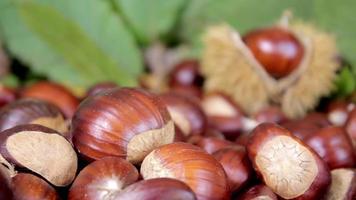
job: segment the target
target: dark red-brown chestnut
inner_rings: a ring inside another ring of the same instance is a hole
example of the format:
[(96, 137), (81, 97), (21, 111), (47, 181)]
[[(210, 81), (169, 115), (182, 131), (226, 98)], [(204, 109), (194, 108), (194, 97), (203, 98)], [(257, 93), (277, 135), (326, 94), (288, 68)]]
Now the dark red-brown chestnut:
[(11, 176), (8, 169), (4, 166), (1, 163), (0, 166), (0, 199), (5, 200), (12, 200), (13, 198), (13, 193), (11, 187)]
[(326, 195), (325, 200), (335, 200), (339, 199), (346, 200), (355, 200), (356, 198), (356, 172), (354, 168), (353, 169), (349, 168), (338, 168), (340, 169), (335, 169), (331, 171), (331, 175), (332, 179), (331, 185)]
[(98, 83), (90, 87), (87, 91), (86, 96), (89, 97), (87, 96), (92, 96), (98, 94), (98, 93), (106, 90), (111, 89), (118, 87), (118, 85), (116, 83), (112, 82), (102, 82)]
[(18, 125), (29, 124), (37, 124), (45, 126), (53, 129), (57, 131), (67, 137), (68, 131), (68, 126), (66, 121), (63, 115), (59, 109), (55, 106), (45, 101), (34, 99), (28, 99), (24, 98), (13, 102), (3, 107), (0, 111), (0, 132), (10, 128), (14, 127)]
[(191, 137), (188, 141), (188, 142), (205, 150), (207, 153), (212, 154), (217, 151), (224, 148), (238, 146), (236, 143), (223, 139), (218, 138), (214, 137), (210, 137), (198, 136), (196, 137)]
[(14, 196), (14, 200), (58, 200), (60, 199), (55, 189), (49, 184), (45, 181), (38, 177), (34, 175), (26, 173), (20, 173), (15, 176), (12, 179), (11, 183)]
[(352, 103), (348, 102), (344, 100), (335, 100), (328, 104), (327, 111), (327, 115), (328, 119), (331, 123), (332, 124), (336, 126), (344, 126), (346, 121), (348, 117), (349, 112), (353, 110), (352, 109), (356, 106)]
[(156, 179), (143, 180), (128, 186), (121, 192), (116, 196), (115, 195), (115, 200), (174, 200), (196, 200), (195, 194), (193, 192), (186, 184), (178, 180), (169, 178), (154, 178)]
[(123, 188), (133, 183), (138, 179), (139, 175), (137, 169), (129, 162), (123, 159), (116, 157), (106, 157), (91, 163), (82, 170), (80, 172), (73, 183), (69, 191), (68, 200), (99, 200), (110, 200), (115, 199), (116, 195), (121, 192)]
[(237, 192), (242, 188), (252, 179), (253, 175), (253, 170), (247, 154), (245, 148), (241, 146), (236, 145), (235, 147), (221, 149), (213, 153), (214, 158), (221, 163), (226, 173), (231, 192)]
[(344, 130), (344, 129), (340, 127), (331, 126), (322, 129), (311, 135), (304, 140), (306, 144), (307, 144), (318, 153), (321, 158), (327, 163), (330, 169), (343, 168), (351, 168), (355, 166), (356, 160), (354, 151), (351, 140)]
[(117, 156), (128, 160), (133, 163), (140, 163), (148, 153), (159, 146), (173, 142), (175, 134), (174, 129), (174, 124), (163, 102), (155, 95), (144, 90), (127, 88), (116, 88), (104, 91), (96, 95), (89, 97), (81, 103), (72, 120), (71, 133), (73, 136), (73, 143), (81, 155), (86, 159), (90, 161), (99, 159), (108, 156)]
[(11, 163), (19, 167), (25, 168), (38, 174), (44, 178), (49, 182), (56, 186), (67, 186), (72, 182), (75, 176), (77, 168), (77, 156), (75, 151), (70, 142), (56, 131), (52, 129), (39, 125), (32, 124), (34, 125), (20, 125), (6, 130), (0, 133), (0, 153), (5, 158), (0, 161), (5, 164)]
[(79, 103), (79, 101), (68, 89), (61, 85), (56, 83), (45, 81), (40, 81), (23, 89), (20, 94), (21, 99), (22, 98), (34, 98), (39, 99), (50, 102), (51, 103), (55, 105), (59, 108), (60, 108), (63, 113), (67, 118), (71, 118), (76, 110)]
[(266, 28), (254, 30), (246, 34), (243, 38), (243, 40), (252, 53), (256, 59), (264, 68), (269, 74), (275, 78), (280, 78), (284, 77), (288, 75), (298, 67), (304, 55), (304, 48), (302, 44), (294, 34), (288, 30), (280, 27), (270, 27)]
[(245, 193), (241, 194), (241, 196), (236, 198), (236, 200), (278, 200), (278, 197), (273, 192), (271, 189), (264, 185), (256, 185), (247, 190)]
[(292, 134), (302, 140), (312, 135), (316, 132), (320, 130), (320, 128), (317, 124), (311, 123), (305, 120), (292, 120), (294, 121), (289, 121), (281, 124), (284, 128), (288, 129)]
[(229, 188), (224, 170), (220, 163), (212, 156), (208, 154), (198, 147), (185, 143), (174, 143), (162, 146), (154, 150), (146, 157), (142, 163), (140, 172), (144, 180), (162, 177), (177, 179), (187, 184), (194, 192), (198, 200), (224, 200), (229, 198)]
[(286, 129), (272, 123), (262, 123), (253, 130), (251, 137), (247, 145), (247, 152), (255, 170), (259, 175), (267, 186), (275, 193), (284, 199), (321, 199), (329, 187), (331, 179), (330, 173), (327, 165), (308, 145), (304, 144), (301, 140), (294, 136)]
[(160, 95), (161, 98), (167, 107), (169, 113), (173, 120), (175, 124), (182, 132), (185, 136), (196, 135), (200, 135), (204, 133), (207, 124), (206, 117), (203, 112), (203, 111), (198, 102), (193, 99), (183, 95), (176, 93), (171, 92)]
[(176, 65), (170, 74), (169, 79), (169, 84), (171, 88), (183, 86), (190, 86), (201, 87), (203, 83), (203, 78), (199, 71), (199, 64), (198, 60), (184, 60)]
[(0, 84), (0, 108), (5, 105), (15, 100), (16, 98), (16, 92), (15, 90), (4, 86)]
[(318, 112), (310, 112), (312, 113), (308, 113), (302, 120), (302, 121), (313, 124), (317, 125), (319, 128), (323, 128), (329, 126), (331, 126), (331, 124), (328, 119), (326, 114)]
[(345, 127), (344, 127), (347, 133), (350, 137), (352, 140), (354, 146), (356, 147), (356, 108), (354, 108), (349, 114), (348, 118), (345, 124)]
[(270, 106), (262, 109), (256, 113), (255, 114), (253, 117), (257, 122), (258, 124), (266, 122), (268, 122), (280, 124), (287, 121), (288, 119), (281, 109), (279, 107), (275, 106)]

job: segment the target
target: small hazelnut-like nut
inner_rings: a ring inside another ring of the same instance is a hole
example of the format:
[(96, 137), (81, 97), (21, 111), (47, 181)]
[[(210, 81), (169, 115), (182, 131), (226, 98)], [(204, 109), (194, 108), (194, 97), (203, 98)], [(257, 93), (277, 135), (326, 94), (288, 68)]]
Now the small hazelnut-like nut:
[(72, 182), (75, 176), (77, 168), (77, 155), (70, 142), (63, 136), (54, 130), (40, 125), (20, 125), (6, 130), (0, 133), (0, 153), (5, 160), (0, 161), (6, 165), (6, 161), (19, 167), (26, 168), (38, 174), (54, 185), (57, 186), (67, 186)]
[(339, 127), (330, 126), (322, 129), (313, 134), (305, 139), (305, 143), (309, 145), (328, 165), (330, 169), (354, 167), (356, 163), (354, 150), (350, 139), (346, 133), (343, 128)]
[(193, 192), (186, 184), (180, 181), (175, 179), (165, 178), (154, 178), (156, 179), (143, 180), (128, 186), (121, 192), (116, 196), (115, 195), (115, 200), (173, 200), (196, 200), (195, 194)]
[(15, 200), (30, 200), (28, 199), (35, 200), (58, 200), (60, 199), (55, 189), (49, 184), (45, 181), (38, 177), (34, 175), (26, 173), (20, 173), (18, 174), (12, 178), (11, 185), (12, 183), (12, 188)]
[(59, 84), (54, 83), (52, 82), (42, 81), (34, 84), (22, 90), (20, 96), (22, 98), (34, 98), (39, 99), (50, 102), (51, 103), (55, 105), (59, 108), (60, 108), (63, 113), (67, 118), (71, 118), (73, 115), (79, 104), (79, 101), (68, 89), (63, 86)]
[(5, 199), (3, 200), (9, 199), (9, 200), (13, 199), (13, 193), (11, 189), (11, 176), (8, 169), (4, 166), (1, 163), (0, 166), (0, 199)]
[(108, 156), (117, 156), (128, 160), (133, 163), (140, 163), (148, 153), (159, 146), (173, 142), (175, 134), (174, 129), (174, 125), (164, 104), (157, 96), (141, 89), (119, 88), (103, 91), (97, 95), (89, 97), (81, 103), (72, 120), (71, 133), (73, 136), (73, 142), (78, 151), (85, 159), (90, 161), (99, 159)]
[(201, 87), (203, 83), (203, 78), (199, 71), (199, 62), (196, 60), (186, 60), (182, 62), (177, 64), (172, 71), (170, 75), (169, 85), (172, 87), (181, 86), (192, 86)]
[(208, 118), (208, 122), (210, 127), (217, 130), (221, 132), (229, 139), (233, 139), (237, 137), (240, 133), (243, 125), (243, 112), (235, 102), (229, 97), (223, 94), (224, 93), (215, 92), (214, 93), (210, 93), (204, 96), (201, 102), (202, 107), (204, 111)]
[(141, 167), (141, 174), (144, 180), (162, 177), (177, 179), (187, 184), (194, 192), (198, 200), (223, 200), (229, 198), (229, 188), (224, 170), (220, 163), (212, 156), (208, 154), (198, 147), (185, 143), (174, 143), (165, 145), (158, 148), (151, 152), (143, 161)]
[(278, 198), (276, 194), (274, 194), (272, 190), (266, 186), (264, 185), (257, 185), (255, 186), (254, 186), (249, 189), (239, 197), (236, 199), (241, 200), (278, 200)]
[(116, 199), (115, 196), (125, 187), (133, 183), (138, 179), (139, 175), (137, 169), (129, 162), (123, 159), (116, 157), (107, 157), (96, 161), (89, 164), (82, 170), (80, 172), (70, 188), (68, 196), (68, 200), (80, 200), (84, 199), (89, 200), (107, 200)]
[(224, 148), (238, 146), (236, 143), (223, 139), (216, 138), (212, 137), (205, 137), (199, 136), (201, 137), (190, 138), (190, 139), (188, 142), (204, 149), (207, 153), (212, 154), (217, 151)]
[(230, 188), (231, 192), (237, 192), (243, 187), (251, 180), (253, 176), (253, 172), (252, 167), (247, 155), (245, 148), (241, 146), (234, 147), (221, 149), (213, 153), (214, 158), (221, 163), (226, 173)]
[(255, 170), (261, 177), (265, 184), (275, 193), (284, 199), (320, 199), (325, 193), (328, 188), (331, 179), (329, 170), (327, 166), (319, 156), (308, 146), (296, 137), (292, 135), (289, 131), (275, 124), (269, 123), (263, 123), (256, 127), (253, 131), (247, 147), (247, 152)]
[(182, 131), (185, 136), (195, 135), (199, 135), (203, 134), (206, 129), (207, 122), (206, 117), (203, 112), (198, 102), (193, 99), (183, 95), (170, 92), (172, 93), (165, 93), (160, 96), (163, 101), (167, 107), (170, 115), (176, 126)]
[(95, 95), (103, 91), (111, 89), (118, 87), (118, 86), (116, 83), (112, 82), (101, 82), (99, 83), (98, 83), (94, 85), (89, 88), (86, 94), (87, 98), (89, 96), (91, 96)]
[(288, 30), (280, 27), (272, 27), (268, 28), (254, 30), (246, 34), (243, 38), (244, 43), (247, 45), (256, 59), (264, 68), (269, 74), (275, 78), (280, 78), (284, 77), (288, 75), (298, 67), (304, 55), (304, 48), (302, 44), (294, 34)]
[(42, 125), (57, 131), (67, 137), (68, 132), (68, 128), (67, 123), (63, 115), (59, 109), (55, 106), (45, 101), (34, 99), (20, 99), (9, 104), (4, 107), (0, 110), (0, 132), (10, 128), (14, 127), (18, 125), (29, 124), (37, 124)]
[(16, 93), (14, 89), (9, 88), (2, 85), (0, 85), (0, 108), (5, 105), (15, 100), (16, 98)]
[(328, 119), (333, 125), (337, 126), (341, 126), (345, 125), (345, 123), (348, 117), (349, 112), (354, 108), (354, 104), (346, 102), (347, 101), (338, 100), (331, 102), (328, 106), (327, 111), (327, 115)]
[(326, 195), (325, 199), (328, 200), (336, 200), (340, 199), (347, 200), (352, 200), (356, 199), (356, 173), (355, 169), (345, 168), (338, 168), (340, 169), (335, 169), (331, 171), (331, 176), (332, 178), (331, 185)]

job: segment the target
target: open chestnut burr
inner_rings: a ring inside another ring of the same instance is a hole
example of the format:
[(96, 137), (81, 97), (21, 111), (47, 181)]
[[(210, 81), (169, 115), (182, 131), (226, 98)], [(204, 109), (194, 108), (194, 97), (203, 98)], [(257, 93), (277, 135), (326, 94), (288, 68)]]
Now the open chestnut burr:
[(10, 128), (14, 127), (18, 125), (29, 124), (37, 124), (42, 125), (55, 130), (59, 132), (65, 136), (67, 136), (68, 132), (68, 128), (67, 123), (63, 115), (60, 110), (56, 106), (49, 103), (45, 101), (34, 99), (21, 99), (8, 104), (0, 110), (0, 132)]
[(194, 192), (198, 200), (221, 200), (228, 199), (230, 195), (229, 192), (229, 188), (224, 170), (220, 163), (212, 156), (208, 154), (198, 147), (185, 143), (172, 143), (160, 147), (154, 150), (146, 157), (142, 163), (140, 171), (142, 176), (145, 180), (156, 178), (170, 178), (177, 179), (187, 184)]
[(83, 101), (72, 119), (71, 134), (73, 137), (73, 143), (80, 154), (88, 161), (96, 160), (108, 156), (117, 156), (128, 160), (133, 163), (140, 163), (146, 155), (159, 146), (173, 142), (175, 134), (174, 128), (174, 124), (164, 104), (159, 97), (142, 89), (116, 88), (105, 91), (93, 96), (89, 97)]
[(20, 168), (25, 168), (40, 175), (53, 185), (58, 186), (67, 186), (72, 182), (75, 176), (77, 168), (77, 156), (75, 151), (70, 142), (63, 136), (54, 130), (40, 125), (20, 125), (1, 132), (0, 137), (0, 151), (1, 155), (0, 158), (1, 163), (7, 165), (11, 170), (12, 164)]
[(328, 200), (335, 200), (339, 199), (348, 200), (352, 200), (356, 199), (356, 173), (355, 169), (349, 168), (338, 168), (340, 169), (335, 169), (331, 171), (331, 175), (332, 179), (331, 185), (326, 195), (325, 199)]
[(253, 131), (250, 139), (247, 145), (247, 152), (255, 170), (261, 177), (265, 184), (276, 194), (285, 199), (318, 199), (322, 198), (327, 190), (331, 180), (329, 169), (325, 162), (308, 146), (299, 139), (291, 134), (289, 131), (275, 124), (269, 123), (263, 123), (256, 127)]

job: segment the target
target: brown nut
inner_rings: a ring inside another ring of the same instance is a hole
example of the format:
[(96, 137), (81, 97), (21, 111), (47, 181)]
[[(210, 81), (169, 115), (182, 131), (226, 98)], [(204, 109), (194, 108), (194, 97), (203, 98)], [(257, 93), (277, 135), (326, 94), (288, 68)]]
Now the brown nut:
[(190, 86), (201, 87), (203, 83), (203, 78), (199, 71), (199, 64), (198, 60), (186, 60), (179, 63), (174, 67), (174, 68), (170, 74), (169, 84), (171, 88), (172, 87), (183, 86), (188, 87)]
[(155, 178), (164, 177), (177, 179), (187, 184), (194, 192), (198, 200), (223, 200), (229, 198), (229, 188), (224, 170), (220, 163), (214, 159), (214, 157), (208, 154), (199, 148), (187, 143), (172, 143), (158, 148), (151, 152), (143, 161), (141, 167), (141, 174), (145, 180)]
[(67, 118), (71, 118), (73, 115), (79, 104), (79, 101), (68, 89), (61, 85), (56, 83), (44, 81), (42, 81), (34, 84), (26, 88), (21, 91), (20, 97), (25, 98), (34, 98), (39, 99), (50, 102), (51, 103), (55, 105), (59, 108), (61, 109), (61, 110)]
[(235, 199), (240, 200), (278, 200), (278, 197), (273, 192), (271, 189), (264, 185), (258, 185), (254, 186), (249, 189), (239, 197)]
[(349, 112), (355, 107), (355, 105), (346, 101), (341, 100), (337, 100), (332, 102), (328, 105), (327, 111), (327, 115), (328, 119), (331, 123), (332, 124), (336, 126), (344, 126), (346, 121), (348, 117)]
[(194, 200), (196, 199), (195, 195), (191, 189), (184, 183), (180, 181), (175, 179), (165, 178), (154, 178), (156, 179), (143, 180), (128, 186), (121, 192), (116, 196), (115, 195), (115, 200), (173, 200)]
[(160, 96), (163, 101), (167, 107), (168, 110), (176, 126), (182, 131), (185, 136), (195, 135), (199, 135), (203, 134), (206, 129), (207, 122), (206, 117), (203, 112), (200, 106), (197, 102), (192, 99), (182, 95), (175, 93), (165, 93)]
[(101, 82), (99, 83), (98, 83), (94, 85), (89, 88), (86, 94), (86, 97), (95, 95), (103, 91), (116, 88), (117, 87), (119, 86), (116, 83), (112, 82)]
[(318, 154), (328, 165), (330, 169), (354, 167), (356, 163), (355, 153), (350, 139), (346, 133), (343, 128), (339, 127), (330, 126), (322, 129), (305, 139), (305, 143), (307, 144), (318, 153)]
[(350, 112), (347, 120), (345, 124), (345, 129), (347, 133), (350, 137), (351, 138), (354, 145), (356, 148), (356, 108), (354, 109)]
[(146, 91), (138, 89), (122, 88), (118, 88), (105, 91), (97, 95), (90, 97), (83, 101), (72, 120), (71, 134), (73, 135), (73, 143), (81, 155), (86, 159), (90, 161), (99, 159), (108, 156), (117, 156), (128, 160), (133, 163), (140, 163), (148, 153), (159, 146), (173, 142), (175, 134), (174, 129), (174, 125), (164, 104), (158, 97)]
[(252, 179), (253, 175), (253, 170), (247, 154), (245, 148), (241, 146), (234, 147), (221, 149), (213, 153), (214, 158), (222, 165), (226, 173), (231, 192), (237, 192), (242, 188)]
[(29, 124), (37, 124), (42, 125), (55, 130), (67, 137), (68, 137), (68, 126), (66, 121), (60, 110), (55, 106), (45, 101), (33, 99), (20, 99), (9, 104), (4, 107), (0, 110), (0, 132), (10, 128), (14, 127), (18, 125)]
[(9, 171), (6, 167), (1, 164), (0, 165), (0, 199), (4, 199), (5, 200), (9, 199), (9, 200), (13, 199), (13, 193), (11, 187), (11, 177)]
[(5, 105), (15, 100), (16, 98), (16, 91), (13, 89), (6, 87), (2, 85), (0, 85), (0, 108)]
[(356, 199), (356, 173), (355, 169), (339, 168), (341, 169), (335, 169), (331, 171), (332, 180), (331, 185), (326, 195), (325, 199), (328, 200), (335, 200), (339, 199), (348, 200), (352, 200)]
[(331, 126), (331, 124), (328, 119), (327, 117), (328, 116), (323, 113), (316, 112), (312, 112), (308, 114), (302, 119), (305, 122), (317, 125), (319, 128), (323, 128), (329, 126)]
[(269, 122), (273, 123), (277, 123), (279, 124), (287, 121), (288, 119), (287, 117), (279, 107), (273, 106), (269, 106), (271, 107), (266, 107), (262, 109), (253, 116), (254, 119), (259, 123)]
[(25, 173), (20, 173), (13, 177), (12, 180), (12, 188), (15, 200), (58, 200), (60, 199), (55, 189), (49, 184), (45, 181), (38, 177), (34, 175)]
[(292, 132), (292, 134), (302, 140), (312, 135), (316, 132), (320, 130), (320, 127), (317, 125), (313, 123), (310, 123), (304, 120), (298, 120), (294, 121), (291, 121), (283, 123), (282, 122), (282, 126)]
[(325, 193), (330, 183), (331, 179), (329, 170), (327, 166), (319, 156), (308, 146), (299, 139), (291, 134), (289, 131), (275, 124), (269, 123), (263, 123), (256, 127), (253, 131), (247, 147), (248, 154), (255, 170), (261, 177), (265, 184), (276, 194), (285, 199), (320, 199)]
[(201, 137), (191, 138), (188, 141), (188, 142), (197, 146), (205, 150), (207, 153), (212, 154), (217, 151), (224, 148), (238, 146), (236, 143), (226, 140), (212, 137), (205, 137), (199, 136)]
[(102, 159), (95, 161), (88, 165), (80, 172), (75, 180), (72, 185), (69, 191), (68, 200), (80, 200), (84, 199), (89, 200), (107, 200), (116, 199), (115, 196), (125, 187), (133, 183), (138, 179), (139, 175), (137, 170), (132, 164), (125, 160), (120, 158), (114, 157), (106, 157)]
[[(55, 186), (66, 186), (70, 184), (75, 177), (77, 166), (77, 155), (70, 142), (56, 131), (40, 125), (20, 125), (4, 131), (0, 133), (0, 150), (1, 154), (7, 161), (20, 167), (26, 168), (38, 174), (43, 177)], [(3, 158), (1, 162), (7, 165), (7, 163)]]

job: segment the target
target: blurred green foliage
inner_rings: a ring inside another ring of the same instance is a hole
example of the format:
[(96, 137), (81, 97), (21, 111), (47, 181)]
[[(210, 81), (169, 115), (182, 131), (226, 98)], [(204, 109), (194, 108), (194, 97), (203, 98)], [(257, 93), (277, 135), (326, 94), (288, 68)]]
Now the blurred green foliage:
[[(243, 33), (255, 27), (269, 25), (278, 20), (284, 10), (290, 9), (296, 18), (301, 18), (335, 34), (343, 57), (350, 62), (352, 67), (356, 67), (356, 16), (354, 12), (356, 5), (356, 0), (210, 0), (59, 0), (0, 0), (0, 34), (5, 45), (12, 55), (30, 67), (35, 72), (46, 76), (53, 80), (73, 85), (86, 87), (93, 83), (103, 80), (113, 80), (122, 85), (137, 85), (137, 77), (143, 70), (142, 49), (159, 40), (169, 43), (173, 40), (190, 45), (192, 52), (199, 52), (201, 48), (200, 38), (206, 27), (213, 24), (225, 22), (230, 24)], [(341, 71), (336, 85), (341, 95), (346, 95), (355, 89), (355, 68), (351, 67)]]

